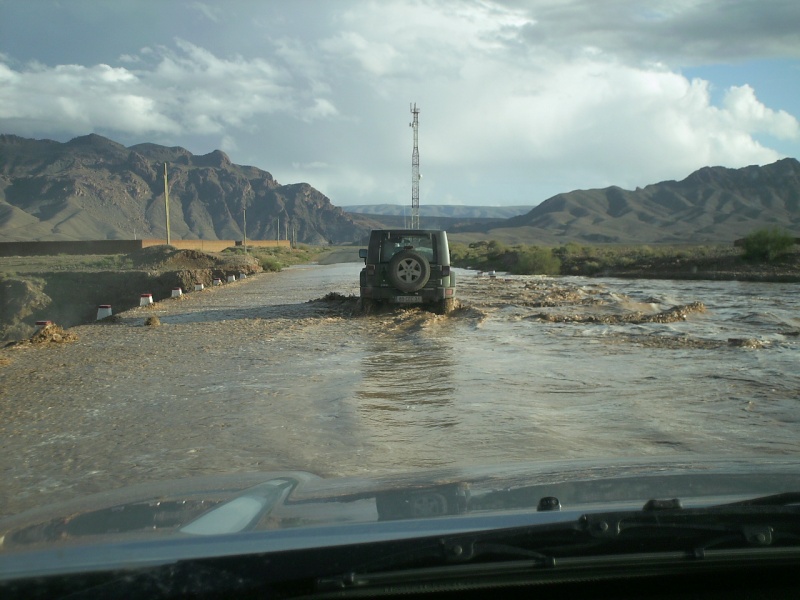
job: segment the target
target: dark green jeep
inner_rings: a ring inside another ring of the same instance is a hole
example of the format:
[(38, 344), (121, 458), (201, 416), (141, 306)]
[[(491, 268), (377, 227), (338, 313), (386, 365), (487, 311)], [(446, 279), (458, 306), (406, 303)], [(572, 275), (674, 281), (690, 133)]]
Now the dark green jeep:
[(368, 312), (375, 303), (420, 304), (432, 307), (438, 313), (444, 314), (454, 309), (455, 293), (455, 274), (451, 271), (449, 249), (446, 232), (441, 230), (386, 229), (388, 230), (372, 230), (368, 248), (359, 250), (359, 256), (365, 260), (365, 265), (360, 274), (360, 294), (363, 308)]

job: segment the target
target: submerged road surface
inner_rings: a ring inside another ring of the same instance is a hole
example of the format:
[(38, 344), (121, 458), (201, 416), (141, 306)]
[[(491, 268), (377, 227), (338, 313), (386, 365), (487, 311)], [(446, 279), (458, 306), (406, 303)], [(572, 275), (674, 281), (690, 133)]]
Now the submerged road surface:
[[(570, 458), (724, 455), (779, 455), (800, 453), (799, 299), (793, 284), (504, 277), (493, 279), (460, 270), (459, 294), (463, 307), (445, 317), (414, 309), (361, 315), (356, 300), (359, 263), (290, 268), (119, 314), (116, 321), (72, 328), (79, 339), (72, 343), (17, 346), (0, 350), (0, 511), (6, 516), (30, 507), (136, 483), (205, 474), (292, 469), (310, 471), (323, 476), (373, 474), (437, 467)], [(154, 315), (161, 326), (144, 325)]]

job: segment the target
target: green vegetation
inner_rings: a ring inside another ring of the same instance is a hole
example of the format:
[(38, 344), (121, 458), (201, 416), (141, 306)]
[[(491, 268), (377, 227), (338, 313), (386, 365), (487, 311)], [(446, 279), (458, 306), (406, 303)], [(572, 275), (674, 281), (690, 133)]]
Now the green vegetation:
[(509, 247), (495, 240), (474, 242), (468, 245), (457, 243), (451, 244), (451, 263), (456, 266), (465, 267), (486, 271), (491, 270), (505, 271), (517, 274), (536, 274), (557, 275), (561, 273), (561, 260), (552, 249), (535, 246), (516, 245)]
[[(279, 271), (286, 266), (309, 263), (314, 261), (316, 257), (324, 251), (323, 248), (300, 245), (296, 248), (278, 247), (248, 247), (248, 254), (256, 258), (264, 271)], [(243, 248), (239, 247), (235, 249), (229, 249), (225, 251), (233, 251), (244, 254)]]
[(0, 257), (0, 273), (10, 274), (15, 273), (26, 273), (48, 271), (86, 271), (125, 270), (134, 268), (133, 262), (129, 255), (124, 254), (114, 255), (76, 255), (61, 254), (54, 256)]
[(511, 267), (510, 272), (516, 274), (533, 274), (556, 275), (560, 274), (562, 263), (558, 256), (550, 249), (533, 246), (528, 248), (517, 251), (517, 262)]
[(451, 245), (451, 261), (455, 266), (468, 267), (479, 270), (498, 270), (515, 274), (544, 275), (578, 275), (589, 276), (614, 273), (638, 271), (644, 275), (648, 271), (675, 271), (691, 269), (692, 265), (707, 264), (736, 257), (736, 250), (729, 246), (658, 246), (654, 247), (643, 245), (583, 245), (572, 242), (562, 246), (550, 248), (533, 245), (520, 245), (508, 246), (493, 240), (475, 242), (468, 244), (455, 243)]
[(705, 264), (735, 256), (736, 252), (732, 247), (719, 245), (679, 246), (615, 245), (584, 246), (574, 243), (569, 243), (553, 250), (562, 262), (561, 275), (593, 275), (624, 271), (636, 271), (645, 272), (649, 270), (685, 270), (692, 265)]
[(788, 232), (777, 227), (756, 230), (744, 238), (743, 245), (744, 250), (743, 257), (750, 260), (760, 260), (773, 261), (780, 256), (788, 253), (793, 247), (795, 240)]

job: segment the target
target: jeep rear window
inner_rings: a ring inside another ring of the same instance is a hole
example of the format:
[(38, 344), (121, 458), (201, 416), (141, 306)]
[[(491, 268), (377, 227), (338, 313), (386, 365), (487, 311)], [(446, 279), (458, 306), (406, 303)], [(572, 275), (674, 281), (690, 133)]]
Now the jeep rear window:
[(435, 239), (429, 235), (403, 235), (399, 236), (391, 236), (382, 242), (381, 249), (380, 262), (389, 262), (394, 255), (401, 251), (408, 249), (417, 252), (424, 257), (430, 262), (435, 262), (434, 258), (436, 255), (435, 250)]

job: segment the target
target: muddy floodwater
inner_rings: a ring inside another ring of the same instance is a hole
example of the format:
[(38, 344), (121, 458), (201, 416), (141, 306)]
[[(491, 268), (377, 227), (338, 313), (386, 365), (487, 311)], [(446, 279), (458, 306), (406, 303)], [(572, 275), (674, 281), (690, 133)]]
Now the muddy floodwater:
[[(71, 328), (79, 339), (71, 343), (20, 345), (0, 350), (0, 513), (8, 515), (30, 507), (131, 484), (205, 474), (302, 469), (324, 476), (378, 474), (423, 468), (576, 458), (797, 455), (800, 451), (800, 300), (797, 284), (486, 276), (459, 270), (460, 308), (447, 317), (412, 308), (361, 316), (356, 300), (359, 263), (292, 268), (168, 300), (117, 315), (116, 321)], [(154, 315), (161, 325), (144, 325)]]

